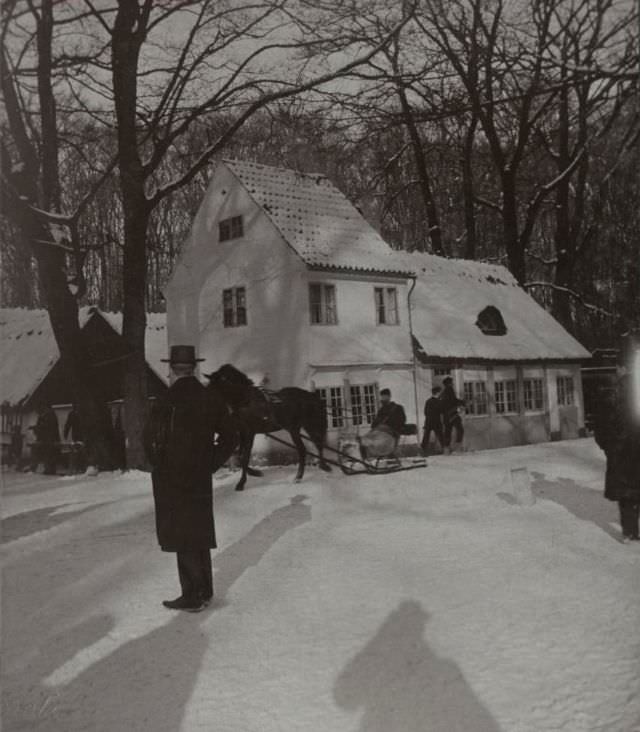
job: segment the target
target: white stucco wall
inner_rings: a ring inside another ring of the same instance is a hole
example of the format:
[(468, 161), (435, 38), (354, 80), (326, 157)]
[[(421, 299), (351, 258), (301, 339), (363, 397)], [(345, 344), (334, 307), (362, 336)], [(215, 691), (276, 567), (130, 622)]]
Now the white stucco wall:
[[(212, 371), (228, 361), (258, 380), (267, 375), (273, 388), (298, 383), (303, 376), (301, 365), (305, 337), (307, 300), (304, 285), (305, 267), (302, 261), (282, 239), (278, 231), (225, 166), (219, 166), (207, 191), (166, 291), (167, 305), (167, 325), (169, 344), (194, 343), (205, 360), (201, 367), (203, 372)], [(222, 295), (224, 288), (246, 287), (247, 326), (224, 327)], [(244, 237), (223, 242), (218, 241), (218, 221), (236, 215), (243, 215)]]

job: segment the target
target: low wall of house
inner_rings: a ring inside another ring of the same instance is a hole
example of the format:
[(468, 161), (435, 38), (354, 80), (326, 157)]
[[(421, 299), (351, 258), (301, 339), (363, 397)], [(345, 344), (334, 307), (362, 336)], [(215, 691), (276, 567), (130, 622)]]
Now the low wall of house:
[(498, 415), (478, 417), (462, 417), (465, 431), (465, 444), (467, 449), (474, 450), (492, 449), (548, 441), (550, 437), (547, 420), (543, 414), (533, 415)]

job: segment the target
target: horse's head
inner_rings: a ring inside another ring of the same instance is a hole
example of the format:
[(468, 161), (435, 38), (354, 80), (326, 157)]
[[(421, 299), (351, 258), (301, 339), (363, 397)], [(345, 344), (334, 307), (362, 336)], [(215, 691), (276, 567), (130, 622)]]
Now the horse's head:
[(211, 387), (246, 386), (244, 387), (253, 386), (253, 381), (237, 368), (230, 364), (225, 364), (216, 371), (210, 374), (205, 374)]
[(204, 374), (209, 381), (208, 388), (216, 391), (226, 402), (234, 407), (238, 407), (247, 401), (253, 384), (252, 380), (232, 365), (230, 364), (225, 364), (216, 371), (210, 374)]

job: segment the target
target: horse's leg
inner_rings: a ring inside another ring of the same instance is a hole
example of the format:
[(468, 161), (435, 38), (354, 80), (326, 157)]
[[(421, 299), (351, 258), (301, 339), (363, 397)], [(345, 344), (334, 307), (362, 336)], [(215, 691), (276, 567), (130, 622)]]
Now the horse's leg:
[(241, 470), (241, 477), (235, 489), (237, 491), (243, 491), (247, 480), (248, 466), (253, 438), (253, 434), (240, 433), (240, 442), (239, 451)]
[(321, 413), (313, 412), (305, 414), (303, 426), (317, 450), (319, 459), (318, 467), (325, 472), (331, 472), (331, 466), (325, 461), (323, 453), (326, 439), (326, 429), (323, 429), (323, 421), (324, 417)]
[(306, 449), (303, 441), (300, 435), (300, 428), (296, 427), (289, 430), (292, 441), (298, 452), (298, 468), (295, 479), (296, 482), (300, 482), (303, 478), (305, 469)]
[(247, 438), (247, 445), (246, 449), (247, 451), (246, 472), (249, 476), (256, 477), (263, 477), (263, 472), (257, 469), (250, 467), (249, 463), (250, 461), (252, 451), (255, 437), (255, 433), (251, 433)]
[(326, 472), (331, 472), (331, 467), (325, 460), (323, 455), (324, 445), (324, 439), (320, 434), (312, 432), (310, 435), (312, 441), (316, 448), (318, 452), (319, 460), (318, 467), (322, 470)]

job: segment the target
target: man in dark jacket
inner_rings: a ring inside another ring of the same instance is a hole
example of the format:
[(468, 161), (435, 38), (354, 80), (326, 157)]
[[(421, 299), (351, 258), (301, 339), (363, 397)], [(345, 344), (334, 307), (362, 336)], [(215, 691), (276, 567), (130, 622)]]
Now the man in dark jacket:
[(464, 435), (464, 429), (461, 416), (460, 417), (459, 408), (464, 406), (464, 401), (457, 397), (453, 388), (453, 379), (447, 376), (443, 381), (443, 390), (440, 398), (441, 400), (444, 430), (444, 449), (445, 453), (451, 453), (451, 443), (452, 433), (455, 428), (456, 434), (456, 444), (461, 445)]
[(605, 497), (610, 500), (618, 502), (623, 542), (639, 541), (640, 489), (640, 347), (627, 342), (621, 351), (623, 362), (621, 374), (614, 391), (602, 399), (597, 411), (594, 429), (594, 436), (597, 443), (606, 454)]
[(385, 388), (380, 391), (380, 400), (381, 406), (374, 418), (371, 426), (372, 430), (384, 427), (397, 439), (399, 437), (406, 422), (406, 415), (403, 407), (391, 400), (391, 394), (390, 390)]
[(202, 610), (214, 596), (210, 549), (216, 547), (213, 510), (212, 473), (226, 461), (235, 446), (235, 434), (232, 430), (225, 405), (216, 395), (206, 389), (194, 375), (196, 360), (194, 346), (172, 346), (169, 360), (173, 381), (168, 393), (155, 404), (145, 430), (145, 448), (152, 467), (152, 479), (155, 507), (157, 537), (162, 550), (176, 553), (182, 594), (177, 599), (163, 602), (165, 607), (195, 612)]
[(442, 450), (444, 445), (444, 440), (442, 424), (442, 402), (439, 396), (442, 390), (439, 386), (432, 389), (432, 396), (426, 400), (424, 408), (424, 414), (425, 418), (423, 439), (421, 445), (423, 452), (427, 452), (432, 431), (435, 435)]

